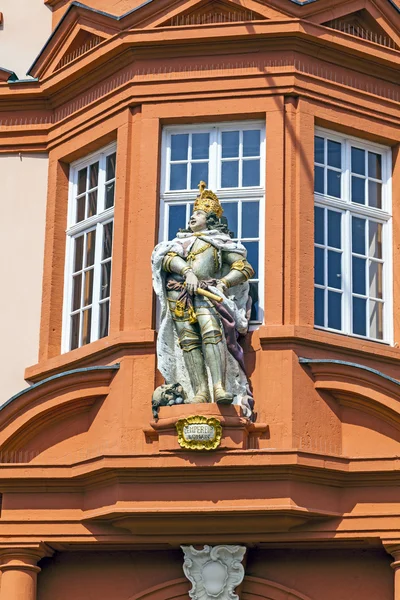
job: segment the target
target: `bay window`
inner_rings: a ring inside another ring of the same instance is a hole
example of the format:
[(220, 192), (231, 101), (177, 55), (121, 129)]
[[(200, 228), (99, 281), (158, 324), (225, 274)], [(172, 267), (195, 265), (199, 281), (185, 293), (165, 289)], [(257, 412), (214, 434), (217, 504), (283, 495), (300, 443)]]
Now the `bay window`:
[(108, 335), (109, 326), (114, 204), (115, 188), (116, 150), (115, 145), (111, 145), (99, 152), (71, 165), (70, 172), (69, 207), (67, 235), (63, 329), (63, 351), (72, 350)]
[(161, 197), (161, 217), (160, 240), (173, 239), (180, 228), (187, 227), (197, 193), (199, 181), (207, 182), (207, 187), (215, 192), (219, 198), (234, 239), (243, 243), (247, 250), (247, 257), (255, 271), (254, 279), (250, 280), (253, 303), (251, 320), (255, 322), (263, 321), (262, 279), (263, 275), (263, 219), (265, 188), (265, 123), (252, 121), (248, 122), (191, 126), (181, 126), (165, 127), (163, 134), (163, 155)]
[(315, 232), (314, 236), (315, 252), (315, 305), (314, 319), (316, 327), (390, 343), (392, 339), (391, 207), (391, 161), (389, 149), (357, 139), (340, 136), (325, 130), (317, 130), (315, 137)]

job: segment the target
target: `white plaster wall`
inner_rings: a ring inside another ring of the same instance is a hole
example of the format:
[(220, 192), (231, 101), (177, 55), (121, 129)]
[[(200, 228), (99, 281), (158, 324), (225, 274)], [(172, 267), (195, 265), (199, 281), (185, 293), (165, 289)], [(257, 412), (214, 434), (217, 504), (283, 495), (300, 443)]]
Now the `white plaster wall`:
[(20, 79), (24, 78), (29, 68), (51, 34), (51, 27), (52, 13), (48, 6), (44, 5), (44, 0), (1, 0), (0, 5), (0, 10), (3, 14), (3, 23), (0, 28), (0, 67), (14, 71)]
[(40, 154), (35, 155), (23, 154), (21, 155), (0, 155), (0, 291), (0, 372), (1, 376), (0, 395), (0, 405), (13, 395), (28, 386), (23, 376), (26, 367), (38, 362), (38, 353), (44, 248), (45, 220), (48, 174), (48, 155)]

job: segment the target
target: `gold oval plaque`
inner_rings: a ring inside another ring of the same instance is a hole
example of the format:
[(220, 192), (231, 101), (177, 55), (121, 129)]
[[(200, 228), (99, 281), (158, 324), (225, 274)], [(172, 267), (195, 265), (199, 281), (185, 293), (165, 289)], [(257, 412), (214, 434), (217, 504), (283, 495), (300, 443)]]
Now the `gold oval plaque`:
[(221, 444), (222, 428), (220, 421), (214, 417), (209, 418), (200, 415), (196, 415), (181, 419), (175, 424), (178, 435), (178, 442), (182, 448), (194, 450), (214, 450)]

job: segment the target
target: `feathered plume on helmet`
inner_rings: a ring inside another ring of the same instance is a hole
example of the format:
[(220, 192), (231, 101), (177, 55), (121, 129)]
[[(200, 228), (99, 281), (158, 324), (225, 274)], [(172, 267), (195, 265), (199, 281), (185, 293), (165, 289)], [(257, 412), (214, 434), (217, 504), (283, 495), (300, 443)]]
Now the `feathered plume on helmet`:
[(215, 193), (210, 190), (206, 189), (206, 183), (203, 181), (201, 181), (198, 186), (200, 192), (196, 199), (194, 206), (194, 211), (201, 210), (207, 213), (214, 212), (219, 220), (223, 214), (223, 210), (219, 200)]

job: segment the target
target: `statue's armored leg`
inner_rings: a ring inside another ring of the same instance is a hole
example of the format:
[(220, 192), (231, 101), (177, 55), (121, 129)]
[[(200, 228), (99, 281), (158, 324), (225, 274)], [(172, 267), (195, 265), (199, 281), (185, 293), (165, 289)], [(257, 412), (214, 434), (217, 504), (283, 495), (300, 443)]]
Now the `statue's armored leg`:
[(204, 309), (200, 309), (196, 312), (201, 331), (203, 346), (203, 351), (207, 365), (210, 370), (213, 385), (214, 401), (218, 403), (229, 404), (234, 400), (232, 394), (228, 393), (225, 388), (226, 360), (226, 353), (222, 338), (222, 329), (221, 324), (217, 316), (213, 314), (213, 311), (204, 311)]
[(180, 346), (182, 350), (185, 363), (189, 376), (194, 395), (193, 399), (185, 402), (190, 403), (201, 403), (210, 402), (210, 395), (206, 371), (204, 362), (204, 358), (201, 347), (201, 338), (197, 327), (191, 325), (187, 322), (175, 322), (178, 334)]

